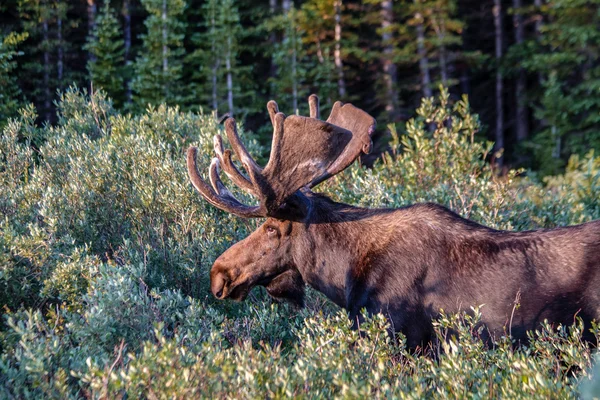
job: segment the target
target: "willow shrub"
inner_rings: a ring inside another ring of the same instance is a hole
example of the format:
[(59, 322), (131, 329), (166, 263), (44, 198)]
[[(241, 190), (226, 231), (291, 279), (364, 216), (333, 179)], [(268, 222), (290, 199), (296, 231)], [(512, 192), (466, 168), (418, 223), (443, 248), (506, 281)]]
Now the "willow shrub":
[[(23, 109), (18, 119), (7, 122), (0, 138), (0, 312), (0, 398), (177, 398), (392, 397), (420, 398), (577, 397), (581, 381), (586, 395), (593, 395), (597, 381), (588, 379), (593, 354), (581, 341), (581, 326), (539, 329), (528, 348), (515, 349), (506, 337), (489, 350), (476, 337), (478, 310), (468, 315), (442, 316), (435, 326), (439, 340), (431, 355), (408, 354), (402, 336), (389, 337), (382, 316), (369, 317), (362, 336), (351, 330), (345, 313), (311, 290), (307, 308), (299, 310), (271, 302), (262, 289), (255, 289), (246, 303), (215, 302), (208, 292), (208, 269), (218, 254), (257, 226), (260, 221), (245, 221), (222, 212), (202, 201), (190, 186), (185, 169), (184, 151), (191, 144), (201, 147), (201, 164), (207, 168), (212, 151), (212, 136), (222, 129), (212, 116), (163, 107), (153, 108), (138, 116), (116, 114), (109, 99), (72, 89), (61, 96), (57, 126), (36, 126), (34, 109)], [(594, 155), (572, 160), (565, 174), (541, 183), (512, 171), (500, 178), (485, 160), (492, 146), (475, 140), (480, 125), (465, 99), (452, 104), (444, 90), (438, 98), (425, 100), (401, 138), (391, 126), (394, 137), (390, 150), (371, 170), (355, 166), (319, 188), (339, 200), (369, 206), (401, 206), (420, 201), (439, 202), (470, 218), (498, 228), (526, 229), (576, 223), (599, 217), (600, 167)], [(242, 134), (254, 154), (263, 152), (251, 135)], [(446, 334), (450, 329), (459, 335), (449, 340)]]

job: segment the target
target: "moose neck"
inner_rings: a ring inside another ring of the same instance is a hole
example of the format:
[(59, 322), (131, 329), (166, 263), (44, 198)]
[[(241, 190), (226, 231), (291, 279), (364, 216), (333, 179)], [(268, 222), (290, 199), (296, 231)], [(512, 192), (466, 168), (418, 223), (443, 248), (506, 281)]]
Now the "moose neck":
[(381, 209), (377, 210), (354, 207), (346, 204), (336, 203), (324, 196), (315, 194), (311, 195), (312, 209), (307, 219), (303, 222), (294, 223), (295, 238), (294, 255), (294, 261), (305, 282), (323, 293), (341, 307), (346, 307), (346, 294), (347, 280), (354, 268), (361, 263), (365, 256), (373, 246), (376, 238), (369, 234), (374, 216), (390, 211)]

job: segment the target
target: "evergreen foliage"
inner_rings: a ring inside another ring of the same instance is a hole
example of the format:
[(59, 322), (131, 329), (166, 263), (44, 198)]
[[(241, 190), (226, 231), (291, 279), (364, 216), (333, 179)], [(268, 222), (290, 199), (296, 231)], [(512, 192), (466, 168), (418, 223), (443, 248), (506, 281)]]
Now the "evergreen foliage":
[(24, 0), (18, 2), (18, 10), (23, 30), (28, 33), (27, 45), (27, 52), (24, 56), (22, 67), (28, 78), (20, 82), (29, 101), (35, 101), (42, 113), (41, 118), (51, 121), (52, 117), (52, 111), (51, 106), (57, 86), (55, 70), (56, 66), (51, 60), (54, 52), (56, 43), (51, 40), (51, 30), (54, 25), (55, 11), (50, 3), (42, 0)]
[[(599, 117), (598, 0), (512, 0), (295, 0), (252, 1), (246, 0), (153, 0), (113, 2), (70, 2), (63, 0), (4, 0), (0, 6), (0, 36), (5, 37), (11, 32), (25, 32), (28, 36), (18, 49), (24, 53), (12, 61), (18, 63), (11, 73), (25, 102), (34, 102), (40, 118), (56, 124), (56, 93), (73, 82), (82, 88), (104, 87), (120, 110), (142, 112), (148, 104), (179, 105), (184, 110), (204, 109), (233, 114), (259, 133), (270, 131), (263, 104), (275, 97), (285, 110), (304, 112), (306, 95), (315, 93), (328, 102), (338, 100), (355, 102), (383, 123), (406, 121), (423, 98), (434, 95), (439, 84), (449, 87), (455, 100), (465, 93), (478, 100), (475, 105), (484, 125), (480, 137), (503, 139), (503, 162), (510, 166), (522, 166), (545, 175), (563, 172), (571, 154), (584, 155), (590, 148), (600, 152)], [(390, 135), (382, 129), (377, 134), (376, 148), (385, 149)], [(496, 3), (502, 5), (498, 24), (500, 31), (494, 29), (493, 9)], [(495, 59), (496, 38), (504, 55)], [(14, 103), (6, 116), (17, 116)], [(496, 94), (496, 81), (502, 82), (503, 89)]]
[(15, 33), (11, 33), (4, 37), (0, 37), (0, 88), (2, 88), (0, 95), (0, 127), (10, 117), (14, 116), (21, 105), (24, 99), (17, 79), (16, 70), (18, 66), (16, 58), (23, 55), (23, 52), (18, 50), (18, 46), (27, 38), (27, 32), (19, 34)]
[[(302, 42), (304, 34), (299, 24), (299, 13), (293, 4), (290, 10), (272, 19), (270, 28), (281, 33), (282, 37), (281, 42), (275, 45), (272, 54), (273, 62), (276, 67), (276, 75), (269, 79), (271, 93), (278, 93), (278, 101), (283, 108), (292, 110), (292, 113), (298, 113), (300, 105), (304, 106), (304, 100), (309, 96), (306, 78), (308, 65), (306, 63), (306, 52)], [(301, 110), (306, 114), (305, 110)]]
[(88, 69), (91, 83), (95, 89), (102, 89), (112, 98), (116, 106), (120, 108), (125, 104), (125, 80), (126, 72), (124, 60), (124, 42), (121, 32), (120, 25), (110, 5), (110, 1), (106, 1), (102, 10), (96, 21), (96, 28), (94, 34), (88, 38), (88, 42), (85, 49), (95, 56), (88, 61)]
[(209, 105), (211, 109), (220, 113), (226, 112), (239, 118), (247, 113), (248, 109), (252, 109), (252, 95), (248, 89), (253, 85), (248, 85), (248, 77), (251, 67), (243, 67), (239, 61), (239, 54), (244, 34), (236, 4), (231, 0), (209, 0), (203, 5), (202, 22), (204, 32), (195, 34), (192, 38), (195, 50), (187, 56), (188, 63), (194, 70), (191, 76), (195, 78), (194, 95), (193, 101)]
[(134, 92), (134, 102), (138, 110), (143, 110), (148, 104), (157, 105), (164, 103), (171, 105), (179, 104), (183, 100), (182, 93), (183, 84), (182, 79), (183, 58), (185, 51), (182, 45), (185, 33), (185, 23), (182, 17), (186, 6), (185, 0), (142, 0), (142, 4), (149, 14), (145, 21), (146, 33), (142, 35), (143, 44), (142, 49), (135, 62), (135, 76), (132, 83), (132, 88)]
[[(600, 0), (586, 1), (551, 0), (541, 9), (545, 17), (538, 40), (526, 43), (521, 51), (526, 54), (523, 66), (540, 75), (541, 85), (535, 114), (540, 123), (540, 129), (530, 145), (542, 174), (552, 174), (558, 172), (569, 155), (575, 153), (583, 155), (590, 149), (598, 149), (600, 145), (600, 35)], [(524, 55), (516, 48), (517, 56)]]

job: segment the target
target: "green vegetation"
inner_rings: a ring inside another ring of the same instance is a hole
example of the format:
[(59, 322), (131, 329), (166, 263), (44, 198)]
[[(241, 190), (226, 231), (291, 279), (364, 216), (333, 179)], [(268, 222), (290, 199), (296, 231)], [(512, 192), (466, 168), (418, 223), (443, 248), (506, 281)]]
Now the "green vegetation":
[(14, 73), (18, 65), (16, 61), (17, 57), (23, 54), (17, 50), (18, 45), (27, 38), (27, 33), (19, 34), (12, 33), (4, 37), (0, 37), (0, 85), (3, 89), (0, 95), (0, 125), (10, 117), (15, 115), (23, 100), (21, 91), (19, 87), (18, 82)]
[(121, 36), (119, 23), (113, 11), (110, 7), (110, 2), (107, 0), (96, 22), (96, 28), (93, 35), (88, 38), (88, 42), (86, 48), (93, 56), (88, 61), (88, 70), (91, 80), (95, 86), (103, 89), (113, 100), (116, 106), (122, 106), (125, 102), (125, 88), (124, 41)]
[[(189, 398), (194, 396), (209, 398), (369, 398), (373, 396), (395, 398), (576, 398), (581, 387), (585, 396), (598, 395), (597, 380), (588, 381), (594, 353), (580, 340), (582, 327), (539, 328), (528, 348), (514, 349), (507, 337), (488, 350), (477, 337), (477, 310), (470, 316), (443, 316), (437, 323), (438, 342), (429, 356), (408, 354), (401, 336), (390, 338), (381, 315), (368, 319), (363, 337), (351, 329), (346, 314), (310, 289), (306, 309), (298, 310), (271, 301), (263, 289), (255, 289), (246, 303), (218, 302), (208, 294), (208, 270), (217, 255), (251, 230), (261, 221), (246, 221), (221, 212), (200, 199), (188, 182), (183, 152), (191, 143), (200, 147), (205, 167), (212, 156), (212, 136), (221, 130), (213, 116), (184, 112), (161, 105), (138, 115), (121, 115), (101, 91), (91, 96), (74, 88), (60, 96), (57, 125), (38, 126), (33, 108), (25, 108), (3, 128), (0, 143), (0, 307), (3, 317), (0, 327), (0, 398)], [(394, 139), (390, 152), (370, 170), (355, 166), (319, 188), (339, 200), (369, 206), (400, 206), (419, 201), (437, 201), (474, 220), (499, 228), (524, 229), (579, 223), (600, 217), (600, 161), (591, 153), (584, 158), (572, 157), (565, 174), (547, 179), (545, 185), (512, 172), (500, 178), (484, 160), (492, 145), (474, 140), (481, 124), (465, 99), (452, 104), (445, 89), (438, 98), (425, 100), (400, 137), (393, 126)], [(249, 133), (241, 132), (254, 155), (264, 151)], [(459, 336), (446, 340), (451, 329)]]
[(136, 60), (134, 77), (132, 83), (132, 88), (135, 94), (134, 101), (139, 110), (144, 110), (147, 105), (157, 105), (163, 103), (171, 105), (179, 104), (182, 100), (181, 96), (183, 85), (182, 79), (183, 57), (185, 53), (183, 46), (185, 24), (182, 19), (187, 4), (182, 0), (143, 0), (142, 3), (149, 15), (144, 22), (148, 32), (142, 36), (142, 50)]

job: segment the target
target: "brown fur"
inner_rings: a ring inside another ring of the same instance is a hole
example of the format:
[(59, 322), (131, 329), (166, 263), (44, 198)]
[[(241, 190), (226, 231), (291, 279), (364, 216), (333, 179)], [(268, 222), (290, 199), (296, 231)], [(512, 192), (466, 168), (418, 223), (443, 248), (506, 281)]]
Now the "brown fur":
[[(211, 273), (213, 281), (221, 274), (227, 274), (225, 287), (213, 287), (213, 294), (224, 288), (220, 298), (232, 297), (241, 300), (254, 285), (263, 285), (278, 297), (302, 303), (304, 282), (322, 292), (338, 305), (347, 309), (352, 319), (360, 318), (360, 310), (364, 308), (370, 313), (382, 312), (389, 318), (394, 330), (405, 332), (409, 344), (413, 347), (431, 340), (432, 322), (442, 309), (446, 312), (468, 311), (471, 306), (481, 306), (483, 322), (487, 327), (487, 334), (495, 336), (510, 332), (517, 340), (525, 340), (527, 331), (536, 328), (545, 318), (554, 323), (571, 324), (577, 314), (588, 324), (600, 316), (600, 221), (570, 227), (524, 232), (497, 231), (462, 218), (444, 207), (433, 204), (420, 204), (398, 209), (363, 209), (333, 202), (324, 196), (306, 193), (312, 209), (303, 221), (294, 222), (269, 219), (247, 238), (232, 247), (216, 260)], [(229, 273), (236, 270), (244, 271), (239, 279)], [(283, 278), (296, 275), (293, 280)]]

